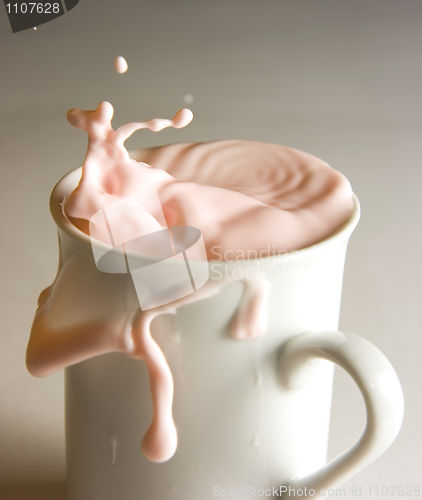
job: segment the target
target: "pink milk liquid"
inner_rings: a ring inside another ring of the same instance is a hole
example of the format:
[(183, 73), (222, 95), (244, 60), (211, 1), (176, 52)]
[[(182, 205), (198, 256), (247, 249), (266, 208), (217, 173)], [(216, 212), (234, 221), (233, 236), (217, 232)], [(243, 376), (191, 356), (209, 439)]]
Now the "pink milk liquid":
[[(167, 226), (193, 226), (201, 229), (206, 247), (208, 260), (219, 260), (226, 255), (243, 252), (245, 258), (270, 248), (279, 251), (297, 250), (316, 243), (331, 234), (349, 219), (353, 207), (351, 186), (345, 177), (318, 158), (283, 146), (249, 141), (221, 141), (199, 144), (178, 144), (143, 152), (140, 157), (144, 163), (139, 163), (130, 158), (122, 143), (137, 129), (146, 128), (157, 131), (167, 126), (182, 127), (188, 124), (193, 117), (189, 110), (180, 110), (173, 120), (153, 120), (125, 125), (114, 131), (111, 126), (113, 107), (104, 101), (95, 111), (71, 110), (67, 116), (71, 124), (87, 131), (89, 142), (80, 183), (65, 205), (65, 213), (77, 228), (89, 234), (88, 222), (95, 213), (113, 202), (149, 188), (157, 189)], [(165, 228), (151, 213), (133, 217), (128, 211), (125, 220), (131, 218), (129, 226), (143, 226), (149, 233)]]
[[(352, 191), (347, 179), (321, 160), (305, 153), (278, 145), (249, 141), (222, 141), (194, 144), (178, 144), (137, 152), (137, 161), (129, 157), (123, 142), (135, 131), (142, 128), (158, 131), (168, 126), (179, 128), (188, 124), (194, 115), (187, 109), (180, 110), (171, 121), (158, 119), (124, 125), (115, 131), (111, 125), (113, 109), (110, 103), (103, 102), (93, 111), (74, 109), (68, 112), (69, 123), (88, 132), (88, 148), (79, 184), (68, 200), (63, 200), (63, 214), (80, 230), (89, 235), (91, 217), (107, 206), (148, 189), (156, 188), (162, 209), (162, 214), (123, 208), (111, 222), (122, 226), (128, 241), (131, 234), (147, 234), (175, 226), (192, 226), (201, 229), (208, 260), (241, 260), (296, 250), (312, 245), (329, 236), (348, 221), (353, 210)], [(142, 441), (142, 450), (146, 457), (155, 462), (164, 462), (173, 456), (177, 447), (177, 433), (172, 416), (173, 380), (168, 364), (160, 348), (151, 335), (150, 324), (154, 318), (187, 303), (203, 299), (215, 293), (225, 283), (211, 283), (189, 295), (166, 306), (144, 311), (140, 309), (129, 318), (113, 321), (101, 318), (95, 323), (81, 324), (73, 328), (57, 326), (50, 321), (50, 314), (63, 288), (63, 278), (60, 268), (55, 282), (41, 294), (27, 350), (27, 367), (33, 375), (42, 376), (103, 353), (117, 351), (146, 362), (149, 372), (154, 409), (152, 422)], [(265, 333), (267, 321), (267, 300), (270, 284), (261, 277), (244, 281), (244, 292), (231, 326), (232, 335), (239, 340), (257, 337)], [(108, 242), (108, 231), (94, 227), (96, 239)]]

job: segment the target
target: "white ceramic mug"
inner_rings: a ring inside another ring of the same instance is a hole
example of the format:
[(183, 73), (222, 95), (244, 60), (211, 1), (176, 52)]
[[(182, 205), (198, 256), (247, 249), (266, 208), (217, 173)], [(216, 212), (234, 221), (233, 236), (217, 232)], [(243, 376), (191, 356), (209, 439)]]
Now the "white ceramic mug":
[[(403, 395), (396, 373), (384, 355), (370, 343), (359, 336), (337, 332), (344, 263), (348, 240), (359, 219), (359, 203), (354, 197), (355, 208), (349, 223), (323, 241), (303, 250), (249, 261), (210, 263), (210, 294), (181, 307), (172, 315), (164, 314), (167, 309), (157, 310), (158, 317), (151, 316), (151, 332), (166, 358), (174, 380), (173, 414), (178, 434), (178, 446), (175, 455), (165, 463), (152, 463), (141, 453), (140, 444), (151, 420), (152, 410), (148, 372), (145, 364), (122, 353), (104, 354), (68, 367), (65, 376), (66, 412), (66, 444), (69, 500), (205, 500), (227, 495), (232, 489), (236, 496), (275, 496), (289, 488), (314, 497), (345, 482), (382, 454), (393, 442), (399, 431), (403, 416)], [(124, 316), (140, 308), (131, 281), (121, 275), (101, 273), (95, 266), (90, 239), (66, 220), (60, 205), (77, 184), (81, 171), (77, 169), (63, 178), (54, 189), (51, 199), (51, 211), (58, 228), (61, 255), (56, 286), (63, 293), (49, 309), (61, 321), (77, 325), (104, 313)], [(358, 443), (326, 465), (334, 363), (342, 367), (354, 378), (364, 397), (367, 413), (367, 425)], [(265, 274), (270, 281), (268, 326), (263, 337), (241, 341), (230, 336), (230, 324), (238, 306), (246, 280), (216, 280), (223, 268), (231, 276), (243, 277), (251, 270), (254, 276)]]

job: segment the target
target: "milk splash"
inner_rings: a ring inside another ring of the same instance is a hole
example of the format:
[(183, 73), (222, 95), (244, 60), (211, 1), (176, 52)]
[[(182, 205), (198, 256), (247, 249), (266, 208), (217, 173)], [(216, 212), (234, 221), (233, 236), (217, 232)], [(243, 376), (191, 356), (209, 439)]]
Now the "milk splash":
[[(71, 109), (67, 115), (68, 122), (75, 127), (86, 131), (88, 135), (88, 149), (83, 165), (82, 177), (79, 184), (64, 207), (67, 215), (76, 220), (71, 221), (86, 233), (87, 223), (96, 212), (113, 202), (131, 195), (139, 189), (158, 188), (173, 180), (170, 175), (161, 170), (153, 169), (145, 164), (140, 164), (129, 158), (128, 152), (124, 146), (124, 142), (136, 131), (144, 128), (157, 132), (167, 127), (182, 128), (189, 124), (193, 117), (192, 112), (185, 108), (178, 111), (173, 119), (152, 119), (145, 122), (125, 124), (115, 131), (111, 126), (111, 122), (114, 112), (112, 105), (107, 102), (101, 102), (96, 110), (89, 111), (80, 109)], [(130, 222), (137, 226), (151, 225), (151, 230), (164, 229), (157, 221), (133, 218)]]
[[(176, 181), (163, 171), (155, 171), (145, 164), (139, 164), (129, 158), (124, 142), (134, 131), (145, 128), (158, 132), (166, 127), (182, 128), (193, 119), (192, 111), (182, 108), (171, 120), (155, 119), (140, 123), (127, 124), (114, 131), (111, 125), (113, 110), (111, 104), (103, 101), (94, 112), (75, 109), (69, 111), (68, 119), (71, 124), (88, 132), (88, 149), (79, 186), (62, 206), (70, 220), (83, 229), (89, 218), (89, 232), (96, 265), (100, 271), (114, 273), (130, 273), (143, 311), (168, 303), (194, 292), (206, 282), (209, 276), (206, 252), (201, 232), (196, 228), (182, 225), (168, 226), (157, 188), (162, 188), (164, 184)], [(202, 262), (196, 266), (197, 272), (192, 274), (190, 259)], [(148, 255), (150, 259), (141, 261), (136, 254)], [(106, 246), (101, 248), (95, 241), (102, 241)]]
[[(153, 406), (153, 419), (142, 441), (142, 452), (152, 462), (164, 462), (173, 456), (177, 447), (177, 433), (172, 414), (174, 386), (171, 372), (162, 350), (152, 337), (150, 326), (155, 317), (161, 314), (174, 313), (178, 306), (206, 298), (218, 292), (223, 283), (214, 283), (201, 289), (197, 287), (195, 293), (166, 305), (148, 310), (139, 309), (130, 315), (110, 316), (99, 314), (97, 320), (88, 322), (84, 321), (68, 326), (64, 320), (63, 306), (73, 301), (69, 295), (69, 283), (74, 279), (82, 280), (90, 272), (84, 270), (85, 263), (76, 254), (60, 266), (55, 282), (40, 295), (38, 309), (35, 316), (27, 351), (27, 368), (35, 376), (44, 376), (94, 356), (110, 352), (123, 352), (146, 363), (149, 373)], [(103, 209), (107, 209), (123, 197), (132, 196), (135, 187), (166, 186), (177, 181), (166, 172), (132, 160), (123, 145), (125, 140), (136, 130), (146, 128), (157, 131), (169, 126), (179, 128), (188, 124), (192, 118), (192, 113), (185, 109), (179, 111), (172, 120), (155, 119), (140, 123), (127, 124), (114, 131), (111, 126), (113, 107), (105, 101), (92, 111), (73, 109), (68, 112), (69, 123), (88, 132), (88, 148), (79, 184), (68, 200), (63, 200), (62, 207), (64, 215), (83, 230), (89, 229), (88, 220)], [(259, 305), (267, 296), (266, 292), (254, 296), (248, 291), (242, 301), (242, 306), (234, 319), (233, 335), (238, 338), (252, 337), (263, 334), (266, 326), (265, 307), (259, 312)], [(166, 204), (166, 217), (159, 217), (155, 214), (146, 212), (139, 218), (139, 211), (135, 217), (129, 209), (126, 214), (128, 225), (133, 234), (137, 235), (140, 229), (149, 233), (160, 232), (166, 225), (166, 219), (174, 220), (176, 216)], [(206, 254), (204, 250), (201, 261), (206, 265)], [(177, 251), (177, 237), (173, 244)]]
[[(89, 234), (90, 221), (95, 214), (117, 202), (140, 191), (156, 189), (162, 208), (162, 216), (145, 211), (140, 219), (127, 210), (123, 221), (136, 235), (140, 231), (151, 233), (175, 227), (191, 226), (200, 230), (204, 238), (207, 260), (212, 260), (212, 248), (219, 247), (222, 256), (240, 249), (245, 252), (265, 250), (269, 245), (284, 251), (295, 250), (320, 241), (348, 221), (353, 207), (350, 185), (344, 177), (317, 158), (285, 147), (250, 141), (221, 141), (199, 144), (177, 144), (142, 152), (138, 156), (139, 162), (131, 159), (123, 143), (134, 131), (144, 128), (157, 131), (169, 126), (180, 128), (191, 122), (192, 113), (185, 109), (179, 111), (172, 120), (156, 119), (124, 125), (115, 131), (111, 125), (113, 109), (110, 103), (103, 102), (93, 111), (74, 109), (68, 112), (69, 123), (88, 132), (88, 148), (79, 185), (62, 204), (63, 215), (84, 233)], [(36, 376), (43, 376), (104, 353), (121, 352), (145, 362), (149, 371), (153, 412), (152, 422), (142, 441), (142, 450), (148, 459), (155, 462), (164, 462), (173, 456), (177, 447), (177, 433), (172, 414), (174, 388), (172, 375), (164, 354), (152, 336), (150, 326), (156, 316), (175, 312), (178, 307), (207, 298), (217, 293), (227, 280), (210, 280), (200, 289), (167, 305), (163, 305), (144, 311), (140, 309), (123, 313), (100, 310), (96, 317), (86, 320), (73, 313), (68, 324), (64, 319), (68, 310), (84, 290), (92, 265), (86, 255), (77, 253), (60, 260), (58, 273), (53, 284), (41, 293), (31, 332), (26, 358), (28, 370)], [(230, 327), (233, 337), (240, 340), (254, 338), (264, 334), (267, 325), (270, 284), (258, 274), (242, 279), (244, 291)], [(74, 291), (69, 283), (77, 283), (81, 290)], [(95, 296), (88, 296), (94, 304)]]

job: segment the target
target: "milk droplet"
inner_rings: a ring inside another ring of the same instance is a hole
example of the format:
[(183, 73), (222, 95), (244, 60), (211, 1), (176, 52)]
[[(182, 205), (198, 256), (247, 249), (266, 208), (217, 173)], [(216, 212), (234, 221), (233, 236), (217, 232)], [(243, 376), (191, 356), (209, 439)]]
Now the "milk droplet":
[(187, 94), (184, 96), (184, 100), (186, 104), (191, 104), (194, 100), (194, 98), (192, 94)]
[(267, 302), (271, 286), (269, 281), (258, 276), (254, 279), (250, 278), (243, 280), (244, 288), (239, 305), (233, 318), (231, 324), (231, 333), (235, 339), (242, 340), (256, 338), (262, 336), (267, 328), (268, 318), (268, 306)]
[(115, 60), (115, 68), (118, 73), (121, 74), (125, 73), (128, 69), (128, 64), (124, 57), (120, 56), (118, 56)]
[(189, 124), (192, 120), (193, 119), (193, 115), (192, 111), (186, 108), (181, 108), (175, 115), (172, 120), (170, 120), (171, 125), (175, 128), (183, 128)]
[(116, 431), (112, 430), (114, 431), (110, 431), (109, 436), (109, 440), (111, 445), (112, 453), (112, 458), (111, 462), (113, 466), (114, 465), (116, 461), (117, 449), (117, 444), (118, 440), (117, 439), (117, 435)]
[(263, 378), (262, 374), (260, 370), (256, 369), (254, 373), (254, 379), (255, 385), (259, 386), (260, 385), (262, 384)]
[(259, 453), (261, 449), (260, 438), (260, 433), (258, 432), (255, 436), (252, 441), (252, 447), (257, 448)]
[(177, 331), (170, 331), (167, 335), (168, 339), (172, 342), (176, 344), (179, 344), (181, 341), (181, 337), (180, 332), (176, 330)]

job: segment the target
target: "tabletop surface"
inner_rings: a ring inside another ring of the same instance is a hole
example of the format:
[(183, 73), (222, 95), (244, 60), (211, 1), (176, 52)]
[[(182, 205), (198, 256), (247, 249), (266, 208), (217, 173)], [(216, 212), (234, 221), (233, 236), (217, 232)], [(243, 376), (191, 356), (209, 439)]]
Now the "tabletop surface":
[[(5, 12), (0, 13), (0, 193), (2, 234), (1, 284), (2, 288), (0, 354), (0, 497), (6, 500), (65, 499), (65, 475), (62, 371), (44, 379), (35, 379), (25, 370), (24, 353), (39, 292), (53, 281), (57, 266), (57, 235), (48, 208), (49, 192), (60, 177), (82, 163), (87, 138), (68, 124), (64, 114), (71, 107), (91, 109), (104, 99), (114, 103), (116, 125), (155, 117), (170, 117), (189, 100), (196, 119), (185, 130), (156, 133), (139, 131), (126, 143), (131, 149), (179, 141), (199, 141), (230, 138), (251, 139), (288, 145), (318, 155), (348, 177), (362, 205), (362, 219), (350, 242), (345, 270), (340, 330), (361, 334), (379, 347), (391, 361), (403, 384), (406, 408), (402, 431), (388, 452), (344, 486), (349, 498), (355, 488), (361, 488), (361, 498), (372, 498), (376, 487), (390, 486), (421, 487), (422, 450), (421, 404), (421, 275), (422, 97), (422, 2), (417, 0), (291, 1), (249, 0), (122, 2), (83, 0), (69, 13), (35, 29), (12, 34)], [(333, 457), (358, 439), (366, 418), (360, 394), (349, 378), (338, 369), (335, 379), (329, 457)], [(118, 75), (114, 70), (114, 58), (122, 54), (130, 64), (128, 74)], [(390, 489), (387, 498), (401, 498)]]

